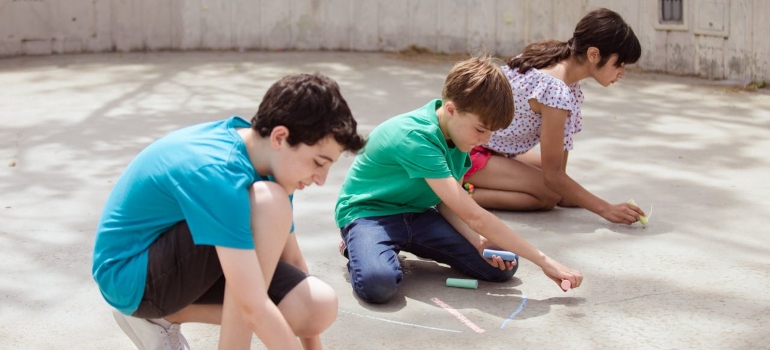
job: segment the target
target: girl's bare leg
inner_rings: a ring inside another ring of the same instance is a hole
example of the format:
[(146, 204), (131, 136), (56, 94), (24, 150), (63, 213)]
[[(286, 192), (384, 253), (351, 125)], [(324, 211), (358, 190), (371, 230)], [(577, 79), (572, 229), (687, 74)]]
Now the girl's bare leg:
[(536, 165), (540, 164), (535, 151), (531, 155), (529, 152), (513, 159), (494, 155), (490, 158), (485, 167), (465, 180), (475, 186), (474, 198), (479, 205), (488, 209), (519, 210), (550, 210), (561, 200), (560, 196), (545, 185), (542, 171)]

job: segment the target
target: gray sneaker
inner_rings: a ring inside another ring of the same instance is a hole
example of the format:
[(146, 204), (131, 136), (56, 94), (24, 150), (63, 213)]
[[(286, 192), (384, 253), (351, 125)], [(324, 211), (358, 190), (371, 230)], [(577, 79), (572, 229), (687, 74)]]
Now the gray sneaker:
[(125, 315), (116, 310), (113, 310), (113, 316), (122, 330), (127, 334), (139, 350), (179, 350), (190, 349), (189, 345), (180, 331), (180, 324), (173, 323), (167, 328), (145, 319)]

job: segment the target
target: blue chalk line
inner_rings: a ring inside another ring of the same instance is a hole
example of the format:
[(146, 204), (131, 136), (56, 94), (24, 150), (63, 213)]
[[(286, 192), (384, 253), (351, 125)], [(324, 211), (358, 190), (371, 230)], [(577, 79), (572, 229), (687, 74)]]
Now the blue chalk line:
[(503, 329), (508, 322), (510, 321), (518, 314), (523, 310), (527, 302), (527, 296), (522, 294), (522, 301), (519, 307), (503, 322), (500, 328), (501, 329)]
[(340, 310), (340, 312), (361, 317), (363, 317), (395, 324), (403, 325), (413, 327), (428, 329), (441, 331), (458, 333), (462, 333), (461, 331), (432, 327), (424, 326), (403, 322), (385, 319), (366, 315), (363, 315), (343, 310)]

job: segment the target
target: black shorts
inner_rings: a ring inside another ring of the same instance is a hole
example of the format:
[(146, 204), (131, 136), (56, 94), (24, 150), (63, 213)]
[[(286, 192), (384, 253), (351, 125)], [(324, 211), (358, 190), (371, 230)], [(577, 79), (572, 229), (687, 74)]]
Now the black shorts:
[[(184, 221), (175, 225), (163, 234), (150, 246), (146, 282), (143, 298), (133, 316), (141, 318), (161, 318), (179, 311), (192, 304), (222, 304), (224, 296), (225, 278), (214, 246), (194, 245), (188, 225)], [(303, 271), (283, 261), (279, 261), (268, 290), (268, 296), (276, 305), (295, 287), (307, 277)]]

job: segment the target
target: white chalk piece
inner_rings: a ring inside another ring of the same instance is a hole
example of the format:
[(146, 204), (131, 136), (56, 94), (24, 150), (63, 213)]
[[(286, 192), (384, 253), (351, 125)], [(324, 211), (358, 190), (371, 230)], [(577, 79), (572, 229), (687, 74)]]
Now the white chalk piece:
[[(641, 214), (638, 218), (641, 224), (645, 227), (648, 222), (648, 217), (646, 216), (641, 216)], [(635, 205), (633, 206), (638, 206), (634, 200), (632, 199), (631, 199), (627, 202), (630, 204)]]
[(495, 255), (500, 257), (505, 261), (515, 261), (517, 256), (515, 255), (517, 254), (507, 251), (495, 250), (489, 249), (485, 249), (483, 252), (483, 257), (488, 258), (492, 258), (494, 254)]

